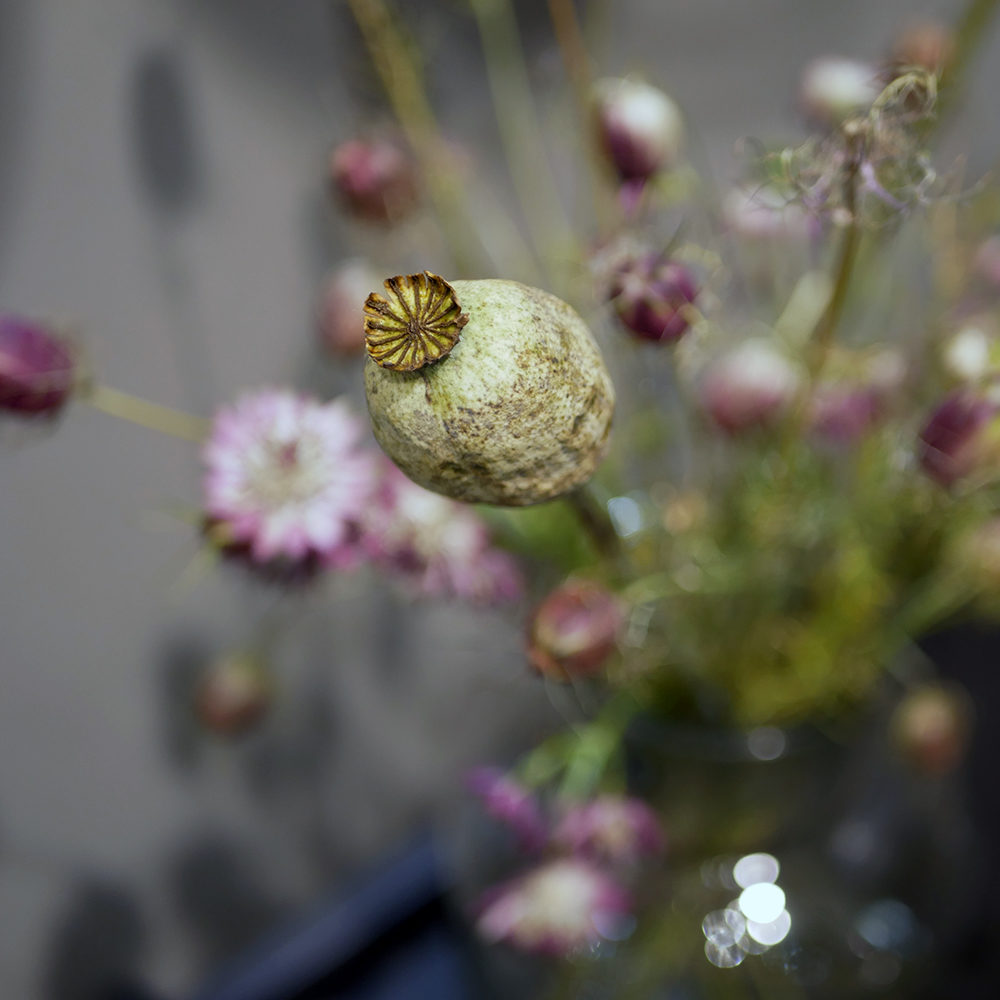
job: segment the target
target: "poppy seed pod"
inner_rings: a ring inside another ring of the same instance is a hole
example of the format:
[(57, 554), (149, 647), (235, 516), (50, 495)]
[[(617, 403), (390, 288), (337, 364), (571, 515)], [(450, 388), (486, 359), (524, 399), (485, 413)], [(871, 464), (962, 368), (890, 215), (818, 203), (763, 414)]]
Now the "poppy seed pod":
[(421, 486), (462, 501), (522, 506), (553, 499), (588, 481), (605, 454), (614, 405), (614, 389), (597, 345), (584, 322), (571, 307), (549, 293), (508, 280), (446, 281), (428, 272), (386, 280), (387, 297), (372, 295), (365, 306), (369, 355), (365, 369), (366, 393), (374, 434), (381, 447), (404, 473)]
[(527, 649), (529, 662), (538, 673), (550, 679), (564, 681), (571, 678), (594, 675), (603, 667), (615, 648), (624, 620), (622, 605), (616, 596), (594, 581), (570, 580), (551, 592), (536, 609), (529, 623)]
[(73, 389), (76, 375), (76, 364), (73, 352), (65, 340), (41, 323), (15, 316), (0, 316), (0, 409), (26, 416), (37, 415), (53, 416), (65, 405)]
[(608, 78), (596, 82), (593, 93), (594, 112), (599, 142), (621, 180), (628, 182), (646, 181), (656, 173), (673, 165), (680, 153), (684, 128), (681, 113), (674, 101), (657, 88), (636, 80)]

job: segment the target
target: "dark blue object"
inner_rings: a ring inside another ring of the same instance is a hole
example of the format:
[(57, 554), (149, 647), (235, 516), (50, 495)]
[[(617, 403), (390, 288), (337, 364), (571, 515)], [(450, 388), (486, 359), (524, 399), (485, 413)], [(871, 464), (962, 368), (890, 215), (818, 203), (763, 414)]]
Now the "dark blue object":
[(194, 1000), (411, 1000), (481, 1000), (489, 994), (477, 974), (469, 945), (458, 921), (451, 915), (445, 900), (446, 883), (432, 844), (424, 839), (350, 895), (331, 902), (308, 919), (240, 961), (207, 988), (198, 993)]

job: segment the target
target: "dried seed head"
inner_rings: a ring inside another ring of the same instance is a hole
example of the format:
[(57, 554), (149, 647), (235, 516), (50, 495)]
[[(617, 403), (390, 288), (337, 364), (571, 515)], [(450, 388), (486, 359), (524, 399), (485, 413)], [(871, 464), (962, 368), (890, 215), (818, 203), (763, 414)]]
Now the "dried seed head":
[(403, 472), (421, 486), (462, 501), (520, 506), (548, 501), (571, 490), (588, 480), (605, 454), (614, 405), (614, 390), (598, 347), (582, 318), (566, 303), (544, 291), (507, 280), (457, 280), (453, 285), (471, 319), (447, 359), (414, 372), (390, 370), (368, 358), (365, 368), (366, 395), (376, 441)]
[(366, 344), (369, 355), (379, 366), (397, 371), (414, 371), (444, 358), (454, 347), (469, 317), (462, 313), (454, 288), (439, 276), (426, 271), (421, 274), (395, 276), (385, 280), (384, 285), (389, 294), (388, 299), (376, 293), (369, 295), (364, 307)]

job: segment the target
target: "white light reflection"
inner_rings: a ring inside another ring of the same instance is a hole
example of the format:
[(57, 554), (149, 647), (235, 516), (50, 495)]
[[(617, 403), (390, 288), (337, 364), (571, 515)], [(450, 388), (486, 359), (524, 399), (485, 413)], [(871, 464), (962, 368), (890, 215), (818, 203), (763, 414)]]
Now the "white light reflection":
[(744, 889), (756, 883), (775, 883), (781, 869), (779, 863), (775, 857), (766, 853), (756, 853), (744, 856), (737, 861), (733, 868), (733, 877), (737, 885)]
[(785, 907), (785, 893), (776, 883), (781, 865), (774, 856), (762, 852), (743, 856), (734, 863), (722, 861), (703, 867), (702, 876), (706, 884), (717, 880), (711, 878), (713, 869), (718, 872), (717, 881), (744, 889), (738, 899), (732, 901), (723, 909), (712, 911), (703, 918), (702, 929), (706, 939), (705, 952), (707, 960), (719, 968), (731, 968), (741, 964), (748, 955), (762, 955), (772, 947), (783, 942), (790, 932), (792, 919)]
[(763, 726), (751, 730), (747, 735), (747, 747), (752, 756), (761, 761), (770, 761), (778, 759), (784, 754), (786, 747), (786, 736), (780, 729), (770, 726)]
[(747, 919), (762, 924), (767, 924), (777, 919), (784, 910), (785, 906), (785, 895), (782, 889), (773, 883), (765, 882), (759, 882), (751, 885), (744, 889), (739, 898), (739, 908)]
[(791, 928), (791, 917), (787, 910), (783, 910), (775, 919), (766, 923), (762, 923), (751, 920), (747, 920), (747, 935), (761, 945), (770, 947), (778, 944), (786, 938)]
[(626, 538), (638, 532), (642, 528), (643, 520), (642, 511), (639, 505), (631, 496), (616, 496), (607, 501), (607, 509), (616, 531), (621, 537)]

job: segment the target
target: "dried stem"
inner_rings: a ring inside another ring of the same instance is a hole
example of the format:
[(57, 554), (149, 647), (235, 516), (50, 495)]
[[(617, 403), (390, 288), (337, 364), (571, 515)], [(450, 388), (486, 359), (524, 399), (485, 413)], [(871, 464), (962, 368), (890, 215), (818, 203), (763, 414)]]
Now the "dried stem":
[(978, 48), (982, 42), (991, 21), (1000, 6), (1000, 0), (970, 0), (956, 26), (954, 56), (942, 75), (941, 88), (944, 92), (943, 100), (950, 104), (960, 89), (966, 72)]
[(153, 403), (139, 397), (102, 385), (93, 385), (83, 394), (82, 399), (101, 412), (186, 441), (201, 443), (207, 437), (211, 424), (209, 420)]
[(525, 216), (532, 242), (538, 254), (550, 265), (563, 259), (574, 239), (571, 227), (562, 210), (559, 192), (548, 165), (548, 156), (541, 139), (542, 132), (528, 78), (514, 13), (508, 0), (469, 0), (482, 42), (488, 80), (509, 172)]
[(457, 269), (471, 273), (482, 254), (482, 246), (471, 238), (473, 234), (449, 157), (448, 146), (442, 136), (422, 79), (408, 46), (397, 26), (397, 21), (384, 0), (347, 0), (396, 117), (418, 159), (438, 216), (438, 222), (447, 241)]
[(581, 526), (594, 546), (600, 557), (605, 560), (616, 573), (628, 576), (629, 558), (605, 506), (597, 501), (586, 487), (581, 487), (566, 495), (565, 500), (573, 510)]

